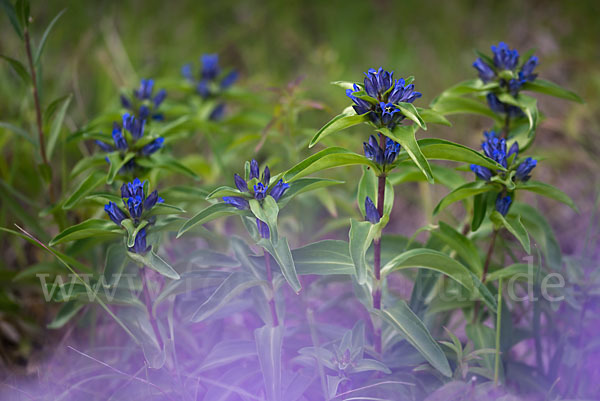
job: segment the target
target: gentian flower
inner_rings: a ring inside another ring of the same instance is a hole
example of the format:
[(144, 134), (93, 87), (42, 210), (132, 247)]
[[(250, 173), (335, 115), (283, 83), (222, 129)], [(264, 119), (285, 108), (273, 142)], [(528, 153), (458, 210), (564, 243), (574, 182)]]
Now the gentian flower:
[(146, 229), (142, 228), (137, 234), (135, 239), (134, 246), (128, 248), (130, 252), (136, 253), (139, 254), (145, 254), (149, 251), (151, 250), (151, 246), (147, 246), (146, 239)]
[(110, 219), (118, 225), (120, 225), (123, 220), (127, 218), (127, 215), (113, 202), (109, 202), (104, 208)]
[(381, 217), (373, 201), (367, 196), (365, 200), (365, 208), (366, 214), (365, 219), (373, 224), (378, 224), (381, 218)]
[[(254, 186), (251, 194), (248, 188), (248, 184), (239, 174), (234, 174), (234, 181), (238, 190), (243, 193), (247, 193), (246, 197), (242, 196), (233, 196), (223, 197), (224, 202), (241, 210), (250, 210), (248, 199), (253, 198), (261, 202), (269, 195), (277, 202), (284, 194), (288, 190), (290, 186), (281, 179), (274, 185), (270, 186), (270, 169), (266, 166), (261, 177), (258, 163), (253, 159), (250, 164), (249, 180), (258, 180)], [(257, 219), (257, 227), (262, 238), (269, 238), (270, 234), (269, 229), (267, 224)]]
[(509, 195), (503, 196), (503, 194), (498, 194), (495, 204), (496, 209), (501, 215), (505, 216), (508, 212), (512, 202), (511, 198)]
[(131, 99), (124, 95), (121, 95), (120, 99), (123, 107), (130, 110), (138, 119), (145, 120), (150, 117), (155, 120), (163, 120), (163, 115), (157, 112), (157, 110), (167, 96), (166, 90), (162, 89), (157, 92), (155, 96), (153, 93), (154, 89), (154, 80), (150, 79), (143, 79), (142, 78), (139, 89), (133, 89), (133, 96)]
[(375, 136), (371, 135), (368, 142), (364, 142), (363, 145), (365, 156), (369, 159), (381, 165), (390, 164), (394, 162), (397, 156), (400, 151), (400, 145), (391, 139), (386, 137), (386, 148), (383, 150), (381, 149), (377, 140)]
[(535, 160), (529, 157), (519, 164), (515, 172), (515, 178), (524, 182), (528, 181), (531, 177), (530, 174), (537, 164), (537, 160)]
[(476, 69), (481, 80), (485, 83), (497, 81), (500, 89), (494, 90), (487, 95), (487, 101), (490, 108), (495, 112), (501, 114), (507, 114), (511, 117), (518, 117), (523, 116), (523, 113), (518, 107), (504, 103), (499, 100), (497, 95), (504, 92), (509, 92), (513, 97), (517, 97), (524, 83), (536, 80), (537, 76), (533, 71), (538, 64), (538, 58), (532, 55), (519, 69), (519, 55), (518, 51), (514, 49), (510, 49), (506, 43), (501, 42), (496, 46), (491, 46), (493, 57), (493, 65), (489, 65), (487, 61), (479, 58), (473, 63), (473, 67)]
[(379, 68), (378, 70), (370, 69), (365, 73), (364, 86), (362, 89), (355, 83), (352, 89), (346, 89), (346, 95), (351, 98), (354, 103), (353, 107), (356, 113), (360, 115), (368, 113), (370, 119), (375, 125), (392, 129), (405, 118), (400, 109), (397, 107), (398, 103), (411, 103), (423, 95), (415, 91), (413, 84), (407, 85), (404, 79), (393, 80), (393, 72), (389, 72)]
[[(200, 59), (201, 63), (201, 71), (197, 80), (192, 73), (192, 67), (189, 63), (182, 67), (182, 74), (186, 79), (194, 84), (196, 91), (202, 98), (206, 99), (216, 97), (233, 85), (238, 80), (238, 71), (232, 70), (223, 76), (219, 63), (218, 54), (203, 54)], [(209, 115), (209, 119), (213, 121), (219, 121), (224, 117), (226, 105), (223, 103), (218, 103)]]

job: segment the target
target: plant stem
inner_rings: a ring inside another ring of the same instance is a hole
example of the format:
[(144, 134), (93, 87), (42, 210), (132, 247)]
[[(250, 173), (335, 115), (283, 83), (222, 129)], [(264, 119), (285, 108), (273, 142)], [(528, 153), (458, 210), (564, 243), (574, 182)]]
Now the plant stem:
[[(481, 281), (485, 286), (485, 281), (488, 273), (489, 267), (493, 253), (494, 248), (496, 239), (497, 238), (498, 230), (494, 229), (487, 252), (482, 274)], [(474, 308), (473, 323), (477, 320), (480, 305), (480, 301), (476, 301)]]
[[(24, 38), (25, 46), (32, 82), (32, 87), (35, 106), (38, 137), (41, 157), (44, 165), (49, 167), (49, 162), (47, 157), (43, 129), (43, 125), (41, 107), (39, 96), (37, 77), (35, 66), (34, 67), (31, 48), (29, 32), (26, 27), (24, 30)], [(54, 193), (52, 183), (50, 178), (49, 189), (49, 194), (51, 203), (54, 203)], [(49, 168), (48, 171), (52, 171)]]
[(157, 322), (153, 314), (152, 307), (152, 300), (150, 292), (150, 281), (148, 276), (149, 270), (147, 267), (142, 267), (142, 280), (144, 301), (154, 333), (161, 349), (163, 348), (163, 342), (158, 327)]
[(496, 322), (496, 330), (495, 353), (495, 357), (494, 380), (494, 385), (497, 386), (498, 384), (499, 373), (500, 357), (500, 341), (501, 323), (502, 301), (502, 278), (499, 278), (498, 297), (497, 317)]
[[(373, 305), (374, 309), (379, 310), (381, 309), (381, 293), (382, 289), (381, 278), (381, 238), (378, 237), (373, 240), (374, 246), (374, 270), (375, 282), (373, 286)], [(384, 201), (386, 181), (386, 175), (384, 171), (378, 178), (377, 209), (379, 216), (383, 216)], [(381, 354), (382, 349), (381, 338), (381, 327), (375, 327), (375, 349), (376, 353)], [(380, 133), (381, 148), (385, 150), (385, 144), (386, 136)]]
[(509, 138), (508, 137), (510, 126), (510, 116), (508, 112), (509, 111), (506, 111), (506, 115), (505, 117), (504, 124), (502, 132), (502, 137), (505, 139)]
[(276, 310), (275, 301), (274, 302), (275, 291), (272, 280), (272, 272), (270, 259), (270, 255), (264, 250), (264, 255), (267, 277), (267, 279), (270, 285), (272, 292), (272, 298), (268, 301), (272, 319), (274, 328), (275, 327), (279, 326), (279, 322)]

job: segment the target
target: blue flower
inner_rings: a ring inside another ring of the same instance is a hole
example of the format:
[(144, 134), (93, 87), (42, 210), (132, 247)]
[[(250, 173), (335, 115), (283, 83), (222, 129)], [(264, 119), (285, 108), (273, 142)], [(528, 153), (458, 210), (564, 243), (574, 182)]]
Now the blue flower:
[(512, 202), (511, 198), (509, 195), (503, 196), (502, 194), (498, 194), (495, 204), (496, 209), (501, 215), (505, 216), (508, 212)]
[(112, 136), (115, 144), (116, 149), (121, 150), (126, 150), (128, 149), (128, 145), (121, 128), (117, 123), (114, 123), (113, 126)]
[(141, 149), (141, 153), (146, 156), (147, 156), (159, 150), (163, 146), (164, 142), (164, 138), (160, 137), (154, 140), (146, 145)]
[(529, 157), (519, 164), (515, 172), (515, 178), (519, 180), (524, 182), (528, 181), (531, 177), (530, 175), (531, 171), (535, 168), (537, 164), (537, 160), (536, 160)]
[(201, 57), (202, 68), (201, 73), (202, 78), (206, 79), (211, 80), (215, 79), (220, 73), (220, 69), (218, 59), (218, 54), (203, 54)]
[[(189, 81), (194, 83), (197, 93), (203, 98), (208, 98), (212, 96), (217, 96), (223, 91), (231, 87), (237, 81), (239, 73), (234, 69), (223, 76), (219, 63), (219, 59), (217, 54), (203, 54), (200, 59), (201, 61), (201, 68), (199, 76), (197, 80), (193, 76), (191, 63), (183, 66), (181, 71), (183, 76)], [(218, 121), (223, 117), (225, 105), (221, 103), (216, 106), (214, 110), (210, 113), (209, 118), (214, 121)]]
[[(389, 72), (379, 68), (378, 70), (372, 69), (365, 73), (364, 86), (364, 91), (356, 84), (353, 85), (353, 89), (346, 89), (346, 95), (351, 98), (354, 103), (353, 107), (356, 113), (360, 115), (368, 113), (371, 121), (378, 126), (382, 126), (392, 129), (401, 121), (405, 118), (400, 109), (397, 107), (398, 103), (411, 103), (423, 95), (415, 91), (413, 84), (407, 85), (404, 79), (393, 80), (393, 72)], [(360, 98), (356, 93), (360, 93)]]
[(476, 175), (478, 177), (483, 180), (488, 181), (490, 180), (492, 176), (492, 172), (488, 168), (473, 164), (472, 165), (471, 163), (470, 168)]
[(519, 79), (522, 81), (533, 81), (537, 78), (537, 74), (534, 74), (533, 71), (538, 64), (539, 60), (536, 56), (531, 56), (523, 65), (519, 74)]
[(139, 89), (133, 89), (133, 98), (130, 100), (127, 96), (123, 95), (120, 96), (121, 104), (124, 108), (128, 109), (140, 119), (144, 120), (150, 117), (156, 120), (163, 120), (163, 115), (157, 112), (157, 110), (167, 96), (166, 90), (162, 89), (155, 95), (153, 95), (154, 87), (154, 80), (150, 79), (143, 79), (142, 78)]
[(479, 58), (473, 63), (473, 68), (474, 66), (477, 70), (480, 78), (484, 83), (486, 83), (494, 79), (496, 75), (493, 69), (486, 63), (480, 58)]
[(143, 255), (147, 253), (147, 252), (151, 250), (151, 246), (147, 246), (146, 239), (146, 229), (142, 228), (137, 234), (135, 239), (134, 246), (127, 249), (131, 252)]
[(134, 140), (136, 141), (143, 137), (144, 133), (145, 121), (127, 113), (122, 115), (122, 122), (123, 128), (130, 132)]
[(214, 121), (218, 121), (222, 120), (225, 114), (225, 107), (226, 107), (225, 103), (219, 103), (211, 112), (209, 115), (209, 120)]
[(127, 215), (113, 202), (109, 202), (104, 208), (110, 219), (118, 225), (120, 226), (122, 221), (127, 218)]
[(390, 164), (394, 162), (398, 155), (400, 151), (400, 145), (391, 139), (386, 137), (386, 148), (383, 150), (381, 149), (377, 140), (375, 136), (371, 135), (368, 142), (364, 142), (363, 145), (365, 156), (369, 159), (381, 165)]
[(513, 70), (518, 65), (519, 57), (519, 52), (515, 49), (511, 50), (506, 43), (501, 42), (496, 46), (491, 46), (491, 49), (494, 55), (493, 58), (494, 63), (498, 69)]
[(144, 188), (146, 181), (143, 182), (136, 178), (132, 182), (126, 183), (121, 186), (121, 197), (129, 212), (129, 215), (136, 221), (141, 218), (143, 213), (149, 211), (158, 203), (162, 203), (164, 200), (158, 196), (158, 194), (156, 190), (151, 193), (146, 197)]
[(373, 224), (378, 224), (381, 218), (381, 217), (375, 205), (368, 195), (365, 200), (365, 208), (366, 214), (365, 219)]
[[(231, 205), (241, 210), (246, 210), (250, 209), (249, 203), (248, 199), (253, 198), (261, 202), (269, 195), (277, 202), (291, 186), (281, 179), (274, 185), (270, 187), (270, 182), (271, 176), (269, 167), (267, 165), (263, 171), (262, 178), (260, 175), (260, 169), (257, 161), (253, 159), (250, 164), (249, 180), (259, 180), (253, 187), (252, 193), (248, 189), (248, 182), (237, 174), (234, 174), (234, 182), (239, 191), (243, 193), (249, 193), (245, 197), (241, 196), (233, 196), (223, 197), (223, 201), (227, 204)], [(269, 230), (267, 225), (263, 222), (257, 219), (257, 224), (259, 232), (263, 238), (269, 238)]]
[(249, 202), (245, 198), (239, 197), (223, 197), (223, 201), (226, 203), (231, 205), (241, 210), (248, 210), (249, 208)]
[(492, 159), (501, 165), (506, 168), (507, 166), (507, 153), (506, 140), (498, 138), (492, 130), (493, 134), (484, 133), (486, 136), (487, 140), (483, 142), (481, 146), (486, 156)]

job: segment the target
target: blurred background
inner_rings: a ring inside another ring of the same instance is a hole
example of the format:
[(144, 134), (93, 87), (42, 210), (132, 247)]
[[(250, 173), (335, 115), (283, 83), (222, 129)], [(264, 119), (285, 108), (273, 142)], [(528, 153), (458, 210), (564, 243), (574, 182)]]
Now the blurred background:
[[(101, 112), (116, 105), (119, 88), (137, 86), (140, 78), (164, 78), (179, 77), (182, 64), (197, 61), (202, 53), (219, 53), (222, 65), (239, 69), (242, 83), (261, 99), (261, 114), (255, 125), (264, 128), (286, 105), (287, 98), (281, 95), (283, 88), (293, 88), (295, 98), (307, 106), (294, 125), (308, 137), (350, 102), (342, 89), (329, 84), (337, 80), (361, 81), (364, 70), (381, 66), (401, 76), (415, 75), (416, 89), (424, 95), (416, 104), (424, 107), (444, 89), (460, 81), (477, 77), (473, 66), (475, 48), (488, 52), (489, 46), (503, 40), (522, 53), (534, 47), (540, 60), (539, 75), (578, 93), (587, 103), (582, 105), (537, 95), (544, 118), (539, 130), (534, 154), (543, 160), (536, 170), (536, 178), (557, 186), (573, 198), (582, 212), (577, 216), (565, 205), (532, 197), (532, 202), (545, 212), (556, 231), (564, 253), (574, 255), (582, 251), (584, 232), (596, 237), (595, 211), (599, 179), (598, 173), (600, 92), (600, 3), (596, 1), (432, 1), (263, 0), (225, 1), (139, 1), (57, 1), (32, 3), (32, 33), (37, 42), (50, 20), (62, 9), (67, 9), (50, 36), (44, 55), (42, 104), (68, 93), (75, 95), (67, 117), (67, 126), (73, 132)], [(7, 63), (0, 63), (0, 121), (26, 125), (34, 120), (30, 94)], [(417, 184), (407, 184), (396, 191), (395, 223), (386, 230), (409, 235), (427, 222), (420, 204), (421, 193)], [(26, 365), (50, 340), (35, 330), (34, 341), (19, 341), (15, 350), (15, 334), (0, 318), (2, 364)], [(452, 115), (453, 128), (434, 126), (425, 135), (446, 138), (478, 149), (482, 131), (491, 127), (490, 120)], [(18, 300), (1, 300), (0, 314), (18, 307), (24, 321), (33, 326), (49, 320), (46, 307), (24, 296)], [(0, 127), (0, 173), (6, 178), (14, 161), (29, 153), (10, 142), (20, 140)], [(17, 251), (8, 248), (9, 239), (0, 233), (2, 286), (13, 286), (12, 277), (22, 263)], [(0, 16), (0, 53), (24, 60), (24, 53), (5, 15)], [(344, 134), (352, 138), (358, 153), (365, 139), (356, 129)], [(12, 224), (12, 208), (2, 207), (2, 226)], [(291, 166), (295, 161), (275, 160), (277, 171)], [(7, 202), (9, 194), (3, 188), (1, 203)], [(447, 190), (434, 188), (440, 198)], [(195, 145), (202, 152), (202, 142)], [(236, 171), (242, 166), (228, 166)], [(9, 174), (18, 177), (18, 171)]]

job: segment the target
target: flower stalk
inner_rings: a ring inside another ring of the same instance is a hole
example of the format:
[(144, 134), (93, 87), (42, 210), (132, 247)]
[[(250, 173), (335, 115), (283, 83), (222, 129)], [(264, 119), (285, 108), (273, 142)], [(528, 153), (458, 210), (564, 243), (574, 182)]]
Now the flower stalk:
[(268, 301), (274, 328), (275, 327), (279, 326), (279, 320), (277, 314), (275, 303), (274, 299), (275, 291), (273, 284), (272, 275), (272, 271), (270, 259), (270, 255), (264, 250), (264, 256), (267, 276), (267, 280), (272, 291), (272, 296)]

